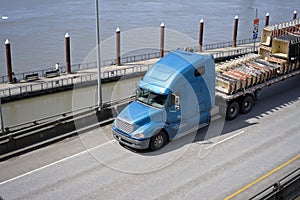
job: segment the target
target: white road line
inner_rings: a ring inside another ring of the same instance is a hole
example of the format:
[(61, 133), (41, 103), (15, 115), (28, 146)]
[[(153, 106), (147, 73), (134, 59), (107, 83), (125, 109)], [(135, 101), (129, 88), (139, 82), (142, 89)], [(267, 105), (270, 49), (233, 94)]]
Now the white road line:
[(207, 150), (215, 146), (224, 142), (237, 136), (247, 131), (246, 130), (246, 129), (243, 130), (231, 136), (220, 141), (205, 148), (205, 150)]
[(0, 186), (10, 182), (18, 179), (29, 175), (31, 174), (42, 170), (55, 165), (68, 160), (83, 154), (87, 153), (103, 146), (107, 144), (113, 143), (116, 140), (111, 140), (109, 141), (104, 143), (89, 149), (83, 151), (67, 157), (62, 159), (49, 164), (36, 169), (28, 172), (26, 173), (15, 177), (7, 180), (0, 183)]

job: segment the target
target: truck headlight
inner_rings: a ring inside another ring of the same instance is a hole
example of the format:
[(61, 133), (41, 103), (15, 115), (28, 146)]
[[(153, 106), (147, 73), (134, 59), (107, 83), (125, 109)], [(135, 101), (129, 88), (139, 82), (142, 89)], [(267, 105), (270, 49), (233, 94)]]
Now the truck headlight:
[(138, 134), (134, 134), (132, 137), (136, 139), (141, 139), (145, 137), (146, 136), (142, 133), (136, 133)]

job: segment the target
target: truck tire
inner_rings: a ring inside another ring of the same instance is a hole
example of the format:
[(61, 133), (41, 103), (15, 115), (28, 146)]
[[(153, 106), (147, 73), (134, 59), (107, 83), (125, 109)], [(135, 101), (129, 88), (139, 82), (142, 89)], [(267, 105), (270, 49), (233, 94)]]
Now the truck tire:
[(248, 95), (249, 96), (245, 96), (242, 101), (241, 104), (241, 113), (244, 114), (249, 113), (251, 110), (253, 106), (254, 100), (252, 96)]
[(160, 132), (151, 137), (149, 147), (150, 150), (153, 151), (157, 150), (161, 148), (166, 144), (167, 138), (166, 133), (164, 131), (160, 131)]
[(236, 101), (232, 101), (231, 104), (230, 102), (227, 108), (226, 115), (226, 119), (228, 120), (232, 120), (236, 118), (238, 116), (239, 112), (239, 105)]

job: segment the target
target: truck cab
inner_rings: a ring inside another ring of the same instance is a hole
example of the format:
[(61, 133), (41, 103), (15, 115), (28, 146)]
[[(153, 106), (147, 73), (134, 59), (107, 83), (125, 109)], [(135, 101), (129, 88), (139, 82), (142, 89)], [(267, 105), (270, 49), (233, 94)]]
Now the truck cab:
[(137, 91), (135, 100), (121, 111), (114, 121), (112, 129), (114, 138), (124, 145), (128, 146), (135, 149), (144, 149), (157, 150), (164, 146), (168, 141), (173, 140), (199, 128), (199, 126), (209, 125), (210, 119), (210, 112), (215, 102), (215, 68), (213, 56), (188, 52), (180, 50), (176, 50), (161, 59), (151, 67), (140, 81)]

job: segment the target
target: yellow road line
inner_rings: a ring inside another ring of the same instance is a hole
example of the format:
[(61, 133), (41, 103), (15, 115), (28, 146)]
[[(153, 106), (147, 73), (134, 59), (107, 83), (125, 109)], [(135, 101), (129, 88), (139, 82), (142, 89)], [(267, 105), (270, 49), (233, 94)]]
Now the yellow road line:
[(300, 158), (300, 154), (298, 154), (298, 155), (294, 157), (288, 161), (276, 168), (264, 175), (259, 178), (246, 186), (237, 191), (229, 196), (224, 199), (227, 200), (228, 200), (236, 196), (242, 192), (246, 190), (259, 182), (276, 172), (287, 165)]

